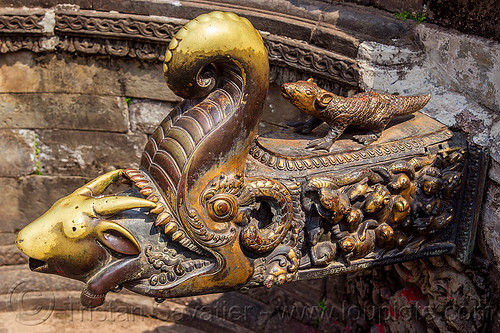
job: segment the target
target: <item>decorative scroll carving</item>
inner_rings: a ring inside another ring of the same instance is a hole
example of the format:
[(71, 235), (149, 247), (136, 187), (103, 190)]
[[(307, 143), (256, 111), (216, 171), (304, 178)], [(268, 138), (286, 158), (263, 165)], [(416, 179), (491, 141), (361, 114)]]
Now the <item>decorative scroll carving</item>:
[(278, 41), (276, 37), (268, 35), (265, 39), (265, 45), (268, 51), (270, 62), (294, 68), (301, 72), (309, 72), (318, 76), (332, 78), (340, 82), (351, 85), (355, 87), (358, 83), (358, 70), (354, 61), (332, 53), (333, 52), (325, 52), (320, 53), (315, 50), (306, 49), (304, 46), (302, 48), (291, 41), (282, 40)]
[(16, 52), (22, 50), (27, 50), (38, 53), (46, 51), (42, 44), (42, 40), (36, 38), (30, 37), (12, 37), (0, 36), (0, 52), (3, 53)]
[[(30, 258), (30, 268), (36, 271), (59, 274), (84, 281), (86, 285), (82, 293), (82, 304), (93, 307), (103, 304), (106, 292), (123, 287), (158, 299), (265, 285), (269, 287), (298, 279), (311, 278), (374, 266), (449, 253), (454, 251), (460, 202), (468, 159), (464, 138), (429, 118), (418, 113), (385, 131), (377, 141), (365, 147), (344, 136), (335, 142), (331, 152), (319, 153), (304, 149), (304, 139), (290, 130), (255, 138), (268, 87), (269, 69), (267, 53), (261, 36), (248, 21), (231, 13), (214, 12), (202, 15), (185, 25), (173, 38), (165, 54), (164, 75), (170, 90), (186, 99), (169, 113), (149, 139), (142, 156), (140, 169), (117, 170), (102, 176), (55, 203), (50, 211), (19, 232), (17, 246)], [(104, 195), (104, 190), (121, 178), (130, 185), (128, 189), (116, 195)], [(93, 29), (97, 21), (76, 19), (66, 27)], [(79, 43), (81, 52), (101, 52), (100, 45)], [(125, 31), (119, 19), (98, 29)]]
[(162, 61), (164, 58), (164, 52), (166, 48), (164, 45), (155, 45), (150, 43), (146, 43), (129, 41), (99, 40), (101, 39), (87, 38), (65, 37), (59, 41), (56, 48), (59, 50), (71, 53), (77, 53), (101, 55), (108, 55), (112, 56), (136, 58), (148, 61)]
[(164, 42), (171, 40), (180, 28), (182, 28), (182, 24), (171, 22), (156, 22), (148, 21), (146, 17), (140, 19), (128, 17), (124, 17), (124, 15), (110, 15), (107, 17), (96, 17), (67, 13), (61, 13), (56, 15), (56, 23), (55, 30), (65, 33), (91, 35), (120, 36), (131, 38), (138, 38)]
[(40, 23), (45, 15), (42, 14), (35, 14), (31, 15), (0, 15), (0, 31), (7, 34), (12, 33), (16, 33), (31, 34), (35, 33), (39, 34), (43, 33), (43, 27)]
[(368, 146), (364, 150), (333, 153), (322, 153), (306, 156), (297, 156), (292, 158), (288, 156), (284, 156), (273, 151), (264, 146), (258, 140), (251, 145), (250, 154), (255, 161), (270, 168), (278, 170), (299, 171), (305, 170), (324, 169), (344, 165), (348, 166), (375, 158), (391, 158), (399, 155), (403, 153), (418, 153), (424, 148), (434, 143), (451, 138), (452, 134), (451, 131), (443, 131), (418, 138), (410, 138), (388, 143)]

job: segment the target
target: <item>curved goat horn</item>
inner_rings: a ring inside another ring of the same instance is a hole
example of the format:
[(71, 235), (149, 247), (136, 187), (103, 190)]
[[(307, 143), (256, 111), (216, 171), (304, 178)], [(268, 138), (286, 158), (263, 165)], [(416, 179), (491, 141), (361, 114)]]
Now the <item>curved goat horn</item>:
[(106, 189), (108, 187), (112, 184), (117, 181), (117, 180), (123, 173), (123, 169), (118, 169), (113, 171), (112, 171), (98, 177), (81, 187), (74, 191), (75, 194), (88, 195), (92, 195), (94, 196), (102, 194)]
[(113, 215), (119, 212), (130, 209), (135, 208), (153, 208), (157, 205), (153, 202), (145, 199), (133, 197), (125, 196), (109, 196), (105, 197), (99, 198), (95, 200), (93, 206), (95, 213), (105, 216)]

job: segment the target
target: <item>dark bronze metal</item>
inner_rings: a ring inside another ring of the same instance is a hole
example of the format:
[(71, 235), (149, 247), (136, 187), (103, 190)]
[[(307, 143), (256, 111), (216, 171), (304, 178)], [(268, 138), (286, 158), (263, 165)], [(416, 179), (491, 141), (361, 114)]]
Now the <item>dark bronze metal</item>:
[(355, 135), (354, 139), (364, 144), (368, 144), (378, 139), (393, 117), (409, 115), (423, 108), (430, 99), (430, 95), (412, 96), (401, 96), (368, 92), (356, 94), (352, 97), (347, 97), (338, 96), (319, 87), (312, 78), (306, 81), (299, 81), (292, 83), (286, 83), (282, 85), (282, 95), (298, 108), (313, 117), (308, 122), (292, 124), (299, 133), (308, 134), (324, 120), (330, 127), (329, 132), (322, 138), (313, 140), (306, 146), (315, 150), (329, 150), (333, 144), (349, 125), (359, 125), (369, 129), (368, 133)]
[[(103, 304), (107, 292), (122, 287), (159, 299), (278, 284), (408, 260), (456, 252), (466, 260), (473, 244), (476, 213), (471, 209), (461, 216), (461, 198), (466, 186), (467, 166), (474, 162), (463, 137), (419, 112), (397, 122), (388, 123), (399, 108), (393, 104), (403, 101), (409, 114), (427, 103), (429, 96), (404, 98), (368, 93), (357, 97), (362, 109), (351, 103), (354, 112), (371, 111), (383, 116), (383, 126), (377, 127), (377, 140), (366, 146), (351, 139), (357, 134), (342, 129), (328, 151), (312, 151), (306, 148), (308, 141), (324, 134), (321, 125), (309, 135), (300, 135), (289, 129), (256, 137), (263, 103), (267, 93), (269, 69), (266, 50), (260, 35), (247, 20), (230, 13), (214, 12), (200, 16), (183, 27), (172, 40), (165, 57), (164, 72), (169, 88), (186, 99), (168, 115), (149, 139), (142, 157), (140, 169), (117, 170), (101, 176), (57, 202), (49, 211), (26, 227), (18, 234), (17, 245), (30, 259), (30, 268), (35, 271), (57, 274), (80, 280), (86, 284), (81, 299), (84, 305), (94, 307)], [(105, 189), (120, 178), (130, 185), (129, 189), (116, 195), (103, 195)], [(360, 123), (370, 126), (371, 113), (361, 118), (345, 118), (347, 124)], [(388, 104), (383, 108), (368, 106), (373, 100)], [(469, 234), (463, 241), (457, 231)]]

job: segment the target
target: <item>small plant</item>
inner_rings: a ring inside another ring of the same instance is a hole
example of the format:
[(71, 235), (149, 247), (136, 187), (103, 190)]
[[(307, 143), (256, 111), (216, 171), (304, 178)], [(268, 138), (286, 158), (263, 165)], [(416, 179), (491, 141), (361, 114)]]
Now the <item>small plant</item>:
[(35, 156), (35, 174), (38, 175), (43, 175), (42, 171), (41, 170), (39, 157), (40, 155), (40, 151), (37, 139), (37, 138), (36, 134), (34, 138)]
[(396, 19), (400, 19), (404, 21), (407, 19), (413, 20), (419, 23), (425, 23), (427, 22), (427, 18), (425, 13), (417, 13), (414, 15), (408, 11), (403, 11), (405, 12), (400, 12), (394, 13), (394, 15)]
[(313, 325), (316, 329), (318, 327), (326, 310), (326, 299), (324, 298), (322, 299), (321, 299), (318, 305), (319, 309), (320, 307), (321, 312), (318, 318), (314, 321)]
[(132, 103), (134, 99), (135, 98), (126, 96), (125, 98), (124, 96), (125, 103), (126, 101), (127, 106), (130, 106), (131, 102)]

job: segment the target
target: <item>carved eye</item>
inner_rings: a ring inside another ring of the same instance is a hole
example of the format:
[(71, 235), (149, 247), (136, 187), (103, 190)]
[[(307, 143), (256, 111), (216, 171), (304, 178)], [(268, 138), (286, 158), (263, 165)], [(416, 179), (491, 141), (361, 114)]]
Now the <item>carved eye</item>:
[(233, 196), (228, 195), (224, 194), (219, 194), (210, 199), (207, 203), (207, 207), (209, 214), (212, 219), (216, 221), (225, 222), (231, 220), (236, 216), (238, 209), (238, 205), (236, 201)]
[(311, 97), (313, 95), (311, 90), (306, 90), (305, 92), (306, 96)]
[(230, 203), (225, 200), (221, 199), (214, 202), (213, 207), (213, 209), (214, 211), (217, 216), (227, 216), (230, 211)]

